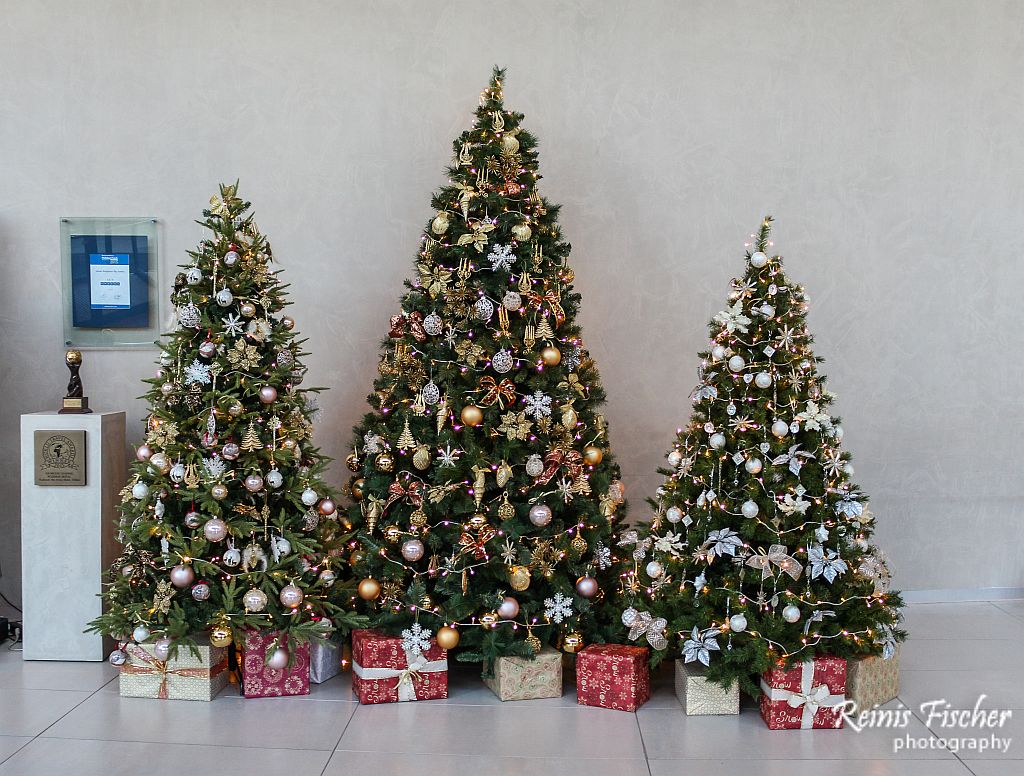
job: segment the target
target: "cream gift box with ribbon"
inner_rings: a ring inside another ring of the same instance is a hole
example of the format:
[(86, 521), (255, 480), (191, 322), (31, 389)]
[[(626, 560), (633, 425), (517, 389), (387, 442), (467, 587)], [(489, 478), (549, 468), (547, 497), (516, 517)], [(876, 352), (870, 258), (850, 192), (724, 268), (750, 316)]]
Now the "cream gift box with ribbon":
[(414, 652), (403, 647), (403, 639), (371, 630), (355, 630), (352, 635), (353, 671), (353, 690), (361, 704), (370, 704), (447, 698), (448, 682), (446, 651), (437, 645), (436, 640), (430, 639), (430, 648), (423, 652)]
[(786, 669), (780, 668), (765, 672), (761, 677), (760, 713), (770, 729), (782, 729), (842, 728), (843, 724), (842, 707), (845, 702), (846, 660), (841, 658), (819, 656)]
[(692, 663), (687, 664), (682, 660), (675, 660), (675, 685), (676, 695), (686, 715), (729, 715), (738, 714), (740, 704), (738, 683), (734, 681), (728, 689), (707, 679), (702, 668)]
[(164, 660), (155, 658), (153, 644), (130, 644), (124, 648), (129, 659), (120, 667), (119, 694), (124, 697), (139, 697), (211, 701), (228, 683), (228, 657), (226, 649), (212, 646), (207, 642), (197, 644), (198, 656), (185, 646), (179, 646), (177, 657)]
[(856, 705), (858, 711), (870, 710), (877, 705), (883, 704), (896, 698), (899, 691), (899, 669), (900, 645), (895, 645), (890, 657), (875, 656), (849, 661), (847, 672), (847, 695)]

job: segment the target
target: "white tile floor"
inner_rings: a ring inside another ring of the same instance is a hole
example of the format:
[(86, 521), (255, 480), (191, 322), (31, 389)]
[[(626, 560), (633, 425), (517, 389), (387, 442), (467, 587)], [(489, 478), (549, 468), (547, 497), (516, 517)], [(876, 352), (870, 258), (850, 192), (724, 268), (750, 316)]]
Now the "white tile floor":
[[(502, 704), (464, 666), (453, 670), (449, 700), (361, 707), (352, 700), (347, 675), (315, 687), (309, 697), (245, 701), (227, 691), (212, 703), (123, 699), (117, 693), (116, 670), (105, 664), (23, 662), (19, 654), (0, 647), (0, 776), (68, 773), (77, 776), (157, 776), (186, 773), (306, 775), (454, 773), (480, 775), (555, 773), (565, 776), (674, 776), (695, 771), (707, 776), (752, 772), (764, 776), (956, 776), (1013, 776), (1024, 772), (1024, 601), (913, 605), (906, 614), (911, 640), (904, 646), (901, 701), (915, 712), (908, 727), (900, 730), (768, 731), (749, 702), (738, 717), (684, 717), (675, 699), (669, 671), (656, 676), (653, 699), (635, 714), (577, 706), (571, 686), (562, 698)], [(996, 735), (1014, 739), (1007, 753), (921, 749), (894, 753), (894, 740), (908, 736), (927, 742), (938, 736), (988, 738), (993, 730), (929, 728), (920, 703), (944, 698), (956, 708), (972, 708), (981, 693), (987, 695), (985, 707), (1020, 710)]]

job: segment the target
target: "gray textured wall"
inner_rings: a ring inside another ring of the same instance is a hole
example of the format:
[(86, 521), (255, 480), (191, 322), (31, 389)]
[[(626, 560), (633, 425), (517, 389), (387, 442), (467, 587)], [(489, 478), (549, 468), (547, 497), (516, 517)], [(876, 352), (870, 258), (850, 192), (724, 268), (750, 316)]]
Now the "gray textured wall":
[[(509, 66), (505, 97), (540, 137), (546, 193), (559, 203), (584, 299), (583, 327), (611, 397), (607, 414), (637, 516), (659, 481), (654, 471), (687, 409), (706, 321), (725, 301), (728, 279), (741, 269), (743, 240), (766, 211), (777, 216), (776, 245), (812, 297), (811, 323), (835, 390), (861, 483), (872, 499), (900, 585), (917, 589), (1023, 585), (1019, 442), (1024, 372), (1017, 332), (1021, 313), (1024, 143), (1024, 4), (1013, 2), (540, 2), (145, 2), (4, 2), (0, 3), (0, 440), (0, 590), (18, 596), (18, 415), (55, 406), (67, 375), (62, 364), (58, 216), (154, 215), (162, 219), (164, 282), (201, 234), (193, 221), (219, 181), (239, 178), (288, 273), (300, 329), (310, 337), (312, 384), (328, 385), (319, 440), (337, 457), (364, 405), (388, 315), (393, 311), (454, 136), (463, 128), (495, 61)], [(96, 406), (130, 410), (130, 439), (141, 432), (140, 378), (152, 372), (152, 352), (88, 352), (83, 377)]]

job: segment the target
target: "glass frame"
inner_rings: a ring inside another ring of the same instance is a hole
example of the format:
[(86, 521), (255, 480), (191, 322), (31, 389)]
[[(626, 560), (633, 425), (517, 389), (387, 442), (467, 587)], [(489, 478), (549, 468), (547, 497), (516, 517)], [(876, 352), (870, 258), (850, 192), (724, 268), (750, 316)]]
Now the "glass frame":
[[(134, 217), (60, 217), (64, 346), (91, 349), (118, 349), (155, 348), (160, 338), (163, 307), (159, 286), (159, 223), (156, 218)], [(124, 279), (129, 280), (127, 304), (121, 305), (122, 299), (115, 300), (118, 304), (92, 305), (92, 290), (87, 279), (92, 277), (92, 266), (81, 264), (83, 243), (75, 241), (89, 241), (99, 253), (92, 256), (93, 260), (99, 255), (116, 262), (112, 257), (120, 256), (125, 269)], [(123, 254), (124, 245), (137, 246), (139, 238), (145, 238), (145, 266), (137, 266), (134, 250)], [(84, 325), (76, 320), (76, 316), (93, 316), (93, 322)], [(138, 293), (140, 285), (145, 293)], [(126, 322), (117, 323), (118, 317)], [(108, 319), (109, 325), (101, 325)]]

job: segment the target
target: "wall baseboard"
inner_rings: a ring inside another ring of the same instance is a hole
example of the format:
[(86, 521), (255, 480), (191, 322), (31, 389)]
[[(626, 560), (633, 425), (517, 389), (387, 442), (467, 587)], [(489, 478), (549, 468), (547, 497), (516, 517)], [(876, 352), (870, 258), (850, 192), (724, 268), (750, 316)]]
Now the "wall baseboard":
[(991, 587), (993, 588), (970, 589), (941, 589), (901, 591), (901, 595), (906, 603), (938, 603), (1001, 600), (1024, 598), (1024, 587)]

